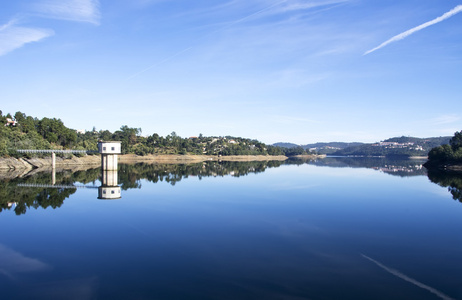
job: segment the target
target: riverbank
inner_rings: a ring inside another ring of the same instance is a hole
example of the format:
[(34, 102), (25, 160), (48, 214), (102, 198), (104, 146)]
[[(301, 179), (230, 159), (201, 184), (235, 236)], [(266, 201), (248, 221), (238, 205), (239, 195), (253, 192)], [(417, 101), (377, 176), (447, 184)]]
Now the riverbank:
[(291, 156), (291, 158), (294, 158), (309, 159), (326, 158), (327, 156), (326, 154), (314, 155), (311, 154), (307, 155), (299, 155)]
[[(196, 155), (152, 155), (140, 156), (132, 154), (118, 155), (118, 162), (130, 164), (133, 163), (156, 163), (169, 164), (196, 163), (206, 161), (274, 161), (272, 160), (282, 161), (287, 160), (286, 156), (245, 155), (231, 156), (218, 156)], [(0, 158), (0, 170), (29, 170), (37, 168), (51, 167), (51, 158), (29, 158), (31, 159), (21, 158), (18, 159), (9, 157), (10, 158)], [(84, 166), (97, 167), (101, 165), (101, 160), (100, 155), (86, 155), (82, 157), (73, 156), (65, 158), (61, 157), (56, 157), (56, 167), (73, 167)]]
[(284, 156), (247, 155), (225, 156), (192, 155), (152, 155), (140, 156), (132, 154), (128, 154), (124, 155), (119, 155), (119, 163), (137, 163), (141, 162), (150, 163), (165, 163), (169, 164), (182, 163), (194, 163), (206, 161), (270, 161), (274, 160), (281, 161), (288, 159), (288, 157)]

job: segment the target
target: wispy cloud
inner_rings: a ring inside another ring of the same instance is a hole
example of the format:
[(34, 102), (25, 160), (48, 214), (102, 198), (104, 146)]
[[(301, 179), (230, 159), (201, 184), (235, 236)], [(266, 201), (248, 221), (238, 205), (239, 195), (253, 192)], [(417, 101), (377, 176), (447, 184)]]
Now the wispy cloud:
[(13, 19), (11, 20), (5, 24), (0, 26), (0, 32), (9, 28), (13, 26), (17, 23), (18, 23), (18, 20), (17, 19)]
[(416, 280), (402, 273), (397, 270), (390, 268), (375, 260), (363, 254), (361, 254), (364, 258), (372, 262), (378, 266), (391, 274), (412, 284), (428, 291), (442, 299), (447, 300), (451, 300), (454, 299), (446, 295), (440, 291), (435, 289)]
[[(228, 51), (235, 53), (236, 48), (225, 44), (231, 43), (235, 45), (238, 44), (241, 50), (245, 48), (250, 50), (260, 48), (264, 43), (271, 42), (275, 47), (266, 49), (264, 53), (260, 52), (262, 57), (279, 50), (288, 51), (292, 46), (299, 47), (306, 44), (307, 39), (313, 40), (318, 34), (306, 34), (307, 30), (306, 26), (286, 19), (291, 19), (293, 15), (302, 15), (318, 8), (333, 8), (330, 6), (351, 2), (351, 0), (336, 0), (314, 1), (309, 2), (297, 0), (265, 1), (258, 1), (252, 2), (241, 0), (234, 0), (214, 6), (208, 6), (188, 11), (176, 16), (182, 20), (211, 19), (217, 21), (200, 27), (209, 31), (197, 37), (196, 43), (179, 50), (155, 63), (143, 69), (128, 76), (128, 80), (137, 77), (145, 72), (186, 53), (196, 48), (200, 48), (208, 41), (211, 36), (220, 35), (218, 40), (224, 43), (218, 47), (222, 56)], [(278, 40), (277, 46), (273, 44), (278, 34), (283, 35), (284, 41)], [(296, 30), (300, 33), (304, 29), (304, 35), (294, 34), (288, 30)], [(322, 78), (309, 78), (307, 83), (324, 79)], [(283, 16), (277, 20), (271, 19), (272, 16)], [(233, 32), (243, 32), (237, 36), (232, 36)], [(324, 39), (329, 38), (322, 34), (318, 36)], [(311, 45), (319, 44), (312, 41)], [(308, 31), (314, 31), (313, 27)], [(234, 16), (231, 20), (229, 16)]]
[(4, 55), (16, 49), (21, 47), (27, 43), (36, 42), (48, 37), (54, 35), (54, 31), (49, 29), (36, 28), (32, 28), (16, 26), (17, 20), (12, 20), (7, 23), (3, 25), (0, 25), (0, 56)]
[(99, 26), (100, 18), (100, 6), (98, 0), (65, 0), (67, 1), (59, 0), (44, 0), (44, 1), (37, 3), (34, 7), (35, 10), (44, 17), (65, 20), (81, 22), (88, 22)]
[(284, 3), (279, 11), (279, 12), (294, 11), (304, 10), (333, 5), (344, 3), (351, 1), (352, 0), (336, 0), (314, 1), (308, 1), (310, 2), (294, 0), (291, 1), (287, 0), (288, 1), (283, 1)]
[(24, 273), (40, 271), (47, 271), (51, 267), (37, 259), (27, 257), (20, 253), (5, 246), (0, 244), (0, 273), (12, 278), (16, 277), (14, 275), (18, 273)]
[(384, 42), (378, 46), (370, 50), (366, 51), (363, 55), (366, 55), (371, 53), (386, 46), (391, 43), (401, 40), (413, 34), (414, 33), (433, 25), (443, 21), (457, 14), (458, 13), (462, 12), (462, 5), (459, 5), (447, 12), (441, 16), (413, 28), (395, 36)]
[[(351, 2), (351, 0), (326, 0), (314, 1), (286, 0), (279, 1), (262, 1), (263, 7), (260, 9), (242, 18), (235, 20), (228, 25), (233, 25), (249, 20), (253, 19), (262, 18), (268, 16), (284, 14), (291, 14), (310, 11), (317, 9), (328, 9), (344, 3)], [(248, 1), (232, 1), (227, 3), (226, 7), (220, 7), (223, 9), (228, 9), (234, 6), (234, 8), (239, 7), (247, 7)]]
[(436, 125), (442, 125), (447, 124), (454, 123), (460, 120), (460, 116), (454, 114), (450, 114), (448, 115), (443, 115), (433, 119), (433, 124)]
[(126, 80), (129, 80), (145, 72), (162, 64), (169, 61), (178, 56), (192, 49), (192, 47), (188, 47), (171, 55), (152, 65), (151, 65), (148, 67), (133, 74), (126, 78)]

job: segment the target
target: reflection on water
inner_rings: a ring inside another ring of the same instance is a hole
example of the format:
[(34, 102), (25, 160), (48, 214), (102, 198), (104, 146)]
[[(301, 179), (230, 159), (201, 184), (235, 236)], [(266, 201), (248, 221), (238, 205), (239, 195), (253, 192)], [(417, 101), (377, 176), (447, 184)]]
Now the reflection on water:
[(194, 164), (146, 164), (142, 163), (133, 165), (119, 165), (119, 181), (123, 190), (134, 188), (141, 188), (141, 180), (144, 179), (149, 182), (155, 183), (165, 181), (173, 186), (180, 181), (189, 177), (198, 177), (200, 180), (203, 177), (231, 176), (238, 177), (247, 175), (251, 173), (259, 173), (263, 172), (268, 168), (273, 168), (281, 166), (284, 162), (278, 161), (272, 161), (232, 162), (220, 162), (213, 161)]
[(443, 187), (447, 187), (453, 198), (453, 199), (458, 201), (462, 203), (462, 175), (461, 173), (436, 170), (428, 170), (428, 176), (431, 182), (435, 183)]
[(327, 158), (312, 160), (290, 159), (288, 163), (292, 163), (301, 164), (306, 163), (324, 167), (347, 168), (368, 168), (372, 169), (395, 176), (405, 177), (426, 175), (426, 169), (422, 166), (427, 160), (413, 159), (408, 159), (372, 157), (325, 157)]
[(121, 189), (118, 185), (118, 174), (117, 170), (106, 170), (102, 169), (101, 181), (101, 185), (98, 189), (98, 199), (110, 200), (121, 199)]
[[(238, 177), (250, 174), (263, 172), (268, 168), (275, 168), (283, 165), (300, 165), (307, 164), (321, 167), (342, 168), (368, 168), (392, 175), (402, 177), (427, 175), (427, 170), (421, 166), (426, 161), (418, 160), (405, 160), (378, 158), (329, 157), (321, 159), (290, 159), (284, 162), (278, 161), (248, 162), (207, 162), (192, 164), (119, 164), (119, 171), (105, 171), (100, 168), (96, 168), (78, 172), (64, 171), (50, 175), (49, 170), (40, 172), (34, 171), (20, 178), (9, 178), (0, 182), (0, 211), (13, 209), (17, 215), (25, 214), (28, 208), (59, 208), (69, 196), (75, 193), (75, 188), (98, 188), (98, 199), (121, 199), (121, 190), (136, 189), (141, 188), (141, 180), (154, 183), (167, 182), (173, 186), (180, 181), (189, 177), (196, 177), (200, 179), (204, 177), (231, 176)], [(429, 171), (428, 176), (431, 181), (447, 188), (456, 200), (462, 201), (462, 179), (460, 174), (434, 171)], [(56, 183), (50, 186), (51, 181)], [(11, 176), (16, 175), (12, 171)], [(96, 181), (100, 182), (99, 186)]]
[[(32, 175), (19, 178), (5, 179), (0, 181), (0, 211), (9, 210), (13, 209), (16, 215), (20, 215), (25, 214), (28, 209), (35, 208), (35, 209), (42, 208), (59, 208), (68, 197), (76, 192), (75, 188), (44, 188), (39, 186), (44, 186), (51, 185), (52, 180), (52, 176), (51, 172), (46, 171), (44, 172), (33, 172)], [(99, 169), (90, 169), (92, 170), (73, 172), (61, 172), (56, 174), (56, 185), (61, 186), (71, 186), (77, 182), (85, 184), (88, 183), (95, 183), (99, 175)], [(20, 184), (35, 186), (37, 187), (19, 187)]]
[[(462, 251), (460, 235), (454, 228), (462, 227), (462, 206), (450, 199), (451, 195), (419, 173), (418, 163), (375, 160), (375, 164), (364, 160), (333, 158), (315, 161), (291, 160), (287, 162), (210, 162), (187, 165), (120, 165), (118, 173), (102, 174), (99, 168), (76, 172), (66, 171), (56, 173), (56, 186), (83, 185), (94, 189), (78, 189), (25, 187), (51, 184), (51, 173), (37, 171), (17, 177), (1, 174), (0, 187), (0, 226), (4, 228), (0, 242), (0, 284), (3, 299), (178, 299), (436, 299), (462, 299), (462, 263), (459, 258)], [(119, 187), (124, 197), (115, 201), (98, 201), (97, 187)], [(435, 179), (434, 173), (429, 173), (430, 180), (449, 187), (454, 196), (460, 189), (460, 177)], [(400, 176), (385, 175), (390, 169)], [(415, 166), (416, 174), (407, 171), (410, 166)], [(23, 216), (18, 219), (12, 212)]]
[[(119, 165), (119, 171), (104, 170), (97, 168), (77, 172), (65, 171), (55, 173), (48, 170), (40, 172), (34, 171), (19, 178), (9, 178), (4, 174), (7, 179), (0, 181), (0, 211), (13, 209), (17, 215), (25, 214), (27, 209), (34, 208), (46, 208), (50, 207), (54, 209), (60, 207), (69, 196), (75, 193), (77, 188), (98, 188), (98, 199), (113, 200), (121, 198), (121, 190), (136, 189), (141, 188), (141, 180), (155, 183), (165, 181), (173, 186), (184, 178), (193, 177), (203, 178), (201, 177), (231, 176), (238, 177), (254, 173), (264, 172), (268, 168), (278, 167), (284, 163), (279, 161), (249, 162), (218, 162), (214, 161), (194, 164), (151, 164)], [(99, 180), (100, 186), (95, 182)]]

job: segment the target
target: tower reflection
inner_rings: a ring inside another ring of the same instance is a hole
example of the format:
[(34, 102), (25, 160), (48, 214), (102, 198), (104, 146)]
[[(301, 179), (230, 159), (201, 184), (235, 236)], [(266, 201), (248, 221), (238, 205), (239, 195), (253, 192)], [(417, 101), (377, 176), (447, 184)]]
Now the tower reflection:
[(98, 199), (110, 200), (121, 199), (121, 188), (118, 184), (118, 175), (117, 170), (106, 170), (105, 171), (103, 167), (101, 168), (102, 176), (101, 182), (102, 184), (98, 189)]

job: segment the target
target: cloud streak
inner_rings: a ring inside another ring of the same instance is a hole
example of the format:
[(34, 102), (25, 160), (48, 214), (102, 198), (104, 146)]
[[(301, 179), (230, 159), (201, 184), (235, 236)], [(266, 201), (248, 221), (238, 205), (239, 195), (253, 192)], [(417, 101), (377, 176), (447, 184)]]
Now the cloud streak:
[(37, 259), (31, 258), (24, 255), (1, 244), (0, 245), (0, 274), (6, 275), (6, 276), (14, 280), (16, 273), (25, 273), (50, 270), (50, 266)]
[(433, 120), (434, 125), (441, 125), (454, 123), (460, 120), (460, 118), (458, 115), (452, 114), (450, 115), (443, 115), (438, 117), (434, 119)]
[(15, 25), (18, 21), (15, 19), (13, 19), (11, 20), (7, 23), (3, 25), (0, 26), (0, 32), (5, 30)]
[(440, 298), (446, 300), (454, 300), (454, 299), (437, 290), (418, 281), (394, 269), (390, 268), (371, 258), (363, 254), (361, 254), (364, 258), (372, 262), (381, 268), (393, 275), (408, 282), (413, 284), (434, 294)]
[[(220, 22), (210, 25), (217, 28), (208, 32), (198, 37), (196, 45), (192, 45), (176, 52), (170, 55), (156, 63), (149, 66), (127, 77), (125, 80), (130, 80), (144, 73), (149, 70), (159, 66), (197, 47), (202, 41), (211, 36), (217, 35), (231, 28), (241, 26), (239, 25), (277, 15), (290, 14), (294, 14), (298, 12), (312, 10), (310, 9), (320, 8), (332, 5), (338, 5), (352, 0), (335, 0), (313, 1), (306, 3), (297, 0), (263, 1), (262, 3), (266, 5), (260, 7), (249, 13), (248, 10), (248, 1), (234, 0), (214, 7), (208, 7), (202, 10), (190, 11), (182, 16), (182, 18), (191, 17), (192, 14), (195, 19), (198, 15), (204, 18), (212, 16), (221, 15), (230, 11), (240, 12), (241, 17), (237, 17), (230, 21)], [(259, 45), (262, 41), (262, 36), (261, 38), (252, 40)], [(317, 81), (317, 78), (310, 78), (308, 83), (313, 81)], [(279, 44), (284, 44), (284, 48), (287, 49), (287, 45), (283, 43)], [(245, 43), (248, 48), (251, 43)], [(256, 30), (255, 23), (252, 28)], [(275, 20), (269, 21), (274, 24)], [(281, 27), (280, 22), (277, 27)], [(241, 12), (245, 9), (246, 13)], [(275, 39), (272, 35), (271, 39)]]
[(286, 5), (282, 7), (281, 12), (291, 11), (295, 11), (311, 9), (321, 7), (332, 5), (335, 5), (345, 3), (351, 1), (349, 0), (329, 0), (325, 1), (313, 1), (306, 3), (307, 2), (291, 1), (283, 1), (288, 3)]
[(462, 5), (457, 5), (456, 7), (449, 11), (443, 14), (443, 15), (432, 20), (415, 27), (397, 35), (384, 42), (378, 46), (370, 50), (366, 51), (363, 55), (365, 55), (369, 54), (386, 46), (391, 43), (401, 40), (415, 33), (432, 25), (436, 24), (445, 20), (461, 12), (462, 12)]
[(46, 0), (48, 1), (43, 1), (35, 5), (34, 9), (44, 17), (63, 20), (93, 23), (91, 24), (99, 25), (100, 19), (100, 13), (99, 4), (98, 0), (69, 0), (65, 1), (59, 0)]
[(17, 20), (12, 20), (5, 24), (0, 26), (0, 56), (4, 55), (27, 44), (27, 43), (36, 42), (48, 37), (54, 35), (54, 31), (49, 29), (35, 28), (31, 28), (25, 27), (15, 26)]

